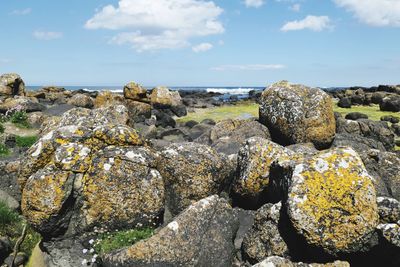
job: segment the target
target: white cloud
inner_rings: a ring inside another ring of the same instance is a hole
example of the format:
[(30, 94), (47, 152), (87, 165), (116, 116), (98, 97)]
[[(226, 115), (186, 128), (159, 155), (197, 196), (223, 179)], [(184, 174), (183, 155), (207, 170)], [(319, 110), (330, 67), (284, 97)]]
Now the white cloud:
[(111, 5), (107, 5), (86, 22), (85, 28), (90, 29), (105, 29), (122, 31), (113, 37), (111, 42), (119, 44), (129, 44), (138, 51), (154, 50), (161, 49), (172, 49), (184, 47), (190, 45), (190, 38), (224, 33), (224, 29), (223, 25), (218, 19), (224, 10), (219, 7), (212, 1), (186, 0), (120, 0), (117, 8)]
[(351, 12), (362, 22), (372, 26), (389, 26), (400, 27), (400, 0), (333, 0), (338, 6), (346, 8), (347, 10)]
[(47, 41), (57, 39), (59, 39), (63, 37), (63, 33), (62, 32), (40, 31), (34, 31), (33, 34), (34, 37), (39, 40), (43, 40)]
[(30, 8), (27, 8), (19, 10), (14, 10), (9, 14), (14, 15), (27, 15), (31, 13), (32, 11), (32, 9)]
[(251, 64), (247, 65), (224, 65), (216, 67), (213, 67), (212, 70), (219, 71), (228, 71), (232, 70), (235, 71), (239, 70), (248, 71), (255, 71), (270, 70), (274, 70), (281, 69), (285, 68), (285, 66), (280, 64)]
[(192, 50), (197, 53), (204, 52), (209, 50), (213, 48), (213, 45), (209, 43), (202, 43), (198, 45), (192, 47)]
[(301, 5), (297, 3), (298, 4), (293, 4), (293, 5), (289, 7), (289, 9), (295, 12), (299, 12), (301, 8)]
[(247, 7), (253, 7), (258, 8), (262, 6), (263, 4), (264, 6), (264, 0), (245, 0), (244, 3), (246, 6)]
[(310, 15), (305, 18), (305, 19), (301, 20), (297, 20), (286, 23), (281, 29), (281, 31), (291, 31), (308, 29), (314, 31), (321, 31), (325, 29), (332, 29), (332, 24), (331, 26), (330, 20), (328, 16), (314, 16)]

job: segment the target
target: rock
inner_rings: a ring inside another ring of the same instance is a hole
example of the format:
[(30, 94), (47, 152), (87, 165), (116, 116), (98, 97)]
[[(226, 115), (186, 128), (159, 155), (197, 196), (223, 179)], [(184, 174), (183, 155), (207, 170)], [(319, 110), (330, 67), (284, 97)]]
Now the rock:
[(203, 124), (216, 125), (216, 122), (214, 120), (210, 119), (205, 119), (200, 122)]
[(250, 210), (244, 210), (240, 208), (235, 208), (234, 210), (236, 218), (237, 218), (239, 223), (239, 227), (235, 237), (234, 243), (236, 251), (240, 251), (243, 243), (244, 238), (251, 229), (254, 223), (254, 220), (255, 212)]
[(99, 108), (111, 106), (116, 105), (120, 105), (124, 103), (124, 99), (123, 96), (115, 94), (109, 91), (101, 91), (97, 96), (94, 101), (94, 106), (95, 108)]
[(377, 149), (381, 151), (386, 151), (386, 150), (382, 143), (371, 138), (363, 137), (359, 135), (347, 134), (337, 134), (333, 143), (332, 142), (332, 147), (341, 147), (346, 146), (351, 147), (359, 153), (362, 153), (370, 149)]
[(106, 255), (103, 259), (103, 263), (105, 267), (136, 266), (232, 266), (234, 251), (234, 246), (233, 241), (237, 228), (237, 223), (232, 209), (226, 201), (216, 196), (211, 196), (195, 203), (185, 210), (170, 223), (153, 236), (146, 240), (141, 241), (130, 247)]
[(94, 106), (94, 102), (92, 98), (91, 97), (84, 94), (76, 94), (71, 98), (69, 99), (67, 103), (71, 105), (73, 105), (77, 107), (87, 108), (91, 108)]
[(396, 135), (399, 136), (400, 136), (400, 125), (398, 124), (392, 124), (392, 127), (391, 128)]
[(386, 121), (392, 123), (398, 123), (400, 122), (400, 118), (395, 116), (389, 115), (385, 115), (387, 116), (383, 116), (379, 119), (382, 121)]
[(176, 126), (176, 122), (171, 116), (164, 112), (160, 110), (152, 110), (152, 114), (155, 115), (156, 119), (157, 119), (156, 124), (156, 126), (167, 127), (169, 126), (174, 128)]
[(193, 120), (190, 120), (186, 122), (185, 121), (184, 126), (185, 126), (189, 128), (193, 128), (195, 126), (199, 124), (198, 122)]
[(36, 128), (40, 128), (40, 127), (44, 121), (46, 116), (42, 113), (44, 112), (33, 112), (28, 114), (28, 121), (30, 125)]
[(12, 246), (11, 242), (8, 237), (4, 237), (0, 236), (0, 262), (2, 262), (12, 251)]
[(288, 198), (287, 202), (288, 216), (296, 232), (304, 237), (307, 243), (312, 247), (320, 248), (326, 253), (330, 255), (346, 254), (369, 250), (368, 243), (378, 223), (379, 216), (376, 201), (376, 195), (372, 177), (367, 172), (358, 154), (352, 148), (338, 148), (321, 152), (313, 157), (304, 159), (301, 164), (297, 164), (292, 169), (292, 175), (287, 176), (289, 180), (282, 183), (288, 185), (287, 192)]
[(11, 196), (6, 192), (0, 189), (0, 201), (4, 203), (11, 209), (15, 211), (19, 210), (20, 204), (19, 206), (19, 202), (16, 199)]
[(296, 154), (300, 156), (311, 156), (317, 153), (318, 151), (314, 146), (312, 143), (299, 143), (301, 144), (296, 144), (285, 147), (285, 148), (290, 150), (294, 152)]
[(395, 223), (385, 224), (379, 224), (377, 227), (377, 231), (379, 235), (380, 239), (380, 248), (379, 259), (375, 259), (376, 262), (383, 265), (380, 266), (399, 266), (400, 264), (400, 222)]
[(172, 128), (174, 129), (169, 129), (161, 131), (157, 136), (158, 139), (162, 139), (171, 142), (179, 143), (180, 142), (191, 141), (191, 139), (189, 136), (187, 131), (183, 128)]
[(165, 148), (161, 153), (158, 169), (165, 182), (166, 194), (166, 204), (173, 215), (177, 214), (193, 203), (201, 199), (211, 195), (220, 193), (229, 182), (229, 178), (230, 174), (228, 169), (226, 157), (220, 155), (214, 150), (208, 146), (194, 143), (180, 143), (178, 144), (173, 144)]
[(61, 116), (66, 112), (74, 108), (75, 108), (75, 106), (67, 104), (62, 104), (60, 105), (56, 105), (45, 110), (43, 113), (50, 116)]
[(134, 82), (129, 82), (131, 83), (126, 84), (123, 89), (124, 96), (127, 100), (128, 99), (139, 101), (145, 99), (146, 97), (147, 90), (140, 85)]
[(270, 180), (270, 167), (275, 160), (280, 159), (287, 159), (293, 155), (293, 152), (269, 140), (258, 137), (252, 137), (246, 141), (245, 145), (240, 149), (238, 156), (238, 171), (232, 186), (231, 191), (236, 204), (247, 209), (256, 209), (263, 205), (268, 199), (268, 188)]
[(348, 113), (345, 117), (345, 119), (352, 120), (364, 119), (368, 119), (368, 116), (365, 114), (358, 112), (350, 112), (352, 113)]
[(372, 95), (371, 99), (371, 103), (376, 104), (381, 104), (384, 98), (386, 97), (387, 93), (381, 92), (374, 92)]
[(380, 223), (395, 223), (400, 220), (400, 202), (395, 199), (391, 198), (383, 197), (378, 197), (377, 200), (378, 210), (380, 219)]
[[(22, 252), (19, 252), (16, 256), (15, 260), (14, 261), (14, 266), (24, 266), (24, 265), (27, 261), (28, 257)], [(8, 265), (6, 266), (12, 266), (12, 262), (14, 258), (14, 256), (15, 255), (11, 254), (4, 260), (4, 263)]]
[(366, 95), (363, 89), (360, 88), (352, 92), (351, 98), (352, 104), (359, 105), (364, 105), (366, 102)]
[(387, 152), (380, 152), (374, 157), (375, 161), (375, 169), (377, 170), (379, 177), (381, 177), (384, 182), (391, 197), (395, 198), (396, 200), (400, 201), (400, 158), (396, 154)]
[(11, 96), (19, 95), (21, 96), (25, 95), (25, 86), (24, 82), (18, 74), (12, 73), (8, 73), (10, 74), (4, 74), (0, 76), (0, 95)]
[(45, 106), (41, 104), (30, 98), (24, 97), (19, 97), (17, 98), (10, 98), (6, 99), (3, 103), (0, 104), (0, 111), (1, 113), (5, 113), (10, 109), (15, 107), (19, 105), (23, 106), (25, 111), (28, 112), (32, 112), (43, 111), (47, 108)]
[(321, 90), (316, 88), (311, 88), (301, 85), (295, 85), (283, 81), (272, 85), (264, 91), (261, 98), (260, 113), (260, 121), (269, 128), (273, 140), (283, 145), (311, 142), (317, 147), (323, 148), (329, 146), (335, 135), (335, 120), (330, 96)]
[(152, 90), (150, 97), (150, 100), (153, 105), (157, 108), (163, 108), (168, 107), (177, 106), (181, 104), (181, 98), (179, 92), (175, 91), (171, 91), (166, 87), (157, 87)]
[(149, 104), (131, 100), (127, 99), (125, 102), (125, 106), (126, 106), (129, 112), (129, 115), (130, 121), (135, 122), (133, 123), (143, 122), (147, 119), (151, 118), (151, 105)]
[(344, 97), (340, 99), (337, 105), (342, 108), (351, 108), (352, 104), (351, 99), (346, 97)]
[(322, 264), (314, 263), (310, 263), (310, 264), (299, 262), (301, 263), (296, 263), (292, 262), (288, 259), (282, 257), (276, 256), (271, 256), (256, 264), (251, 267), (350, 267), (349, 263), (345, 261), (337, 261), (330, 263)]
[[(207, 124), (200, 123), (195, 125), (189, 129), (189, 135), (192, 140), (194, 140), (198, 138), (203, 135), (209, 135), (212, 127), (211, 125)], [(207, 144), (209, 143), (207, 142), (206, 142)]]
[(18, 185), (17, 180), (19, 165), (19, 159), (12, 158), (2, 159), (0, 157), (0, 190), (1, 190), (5, 192), (13, 198), (19, 202), (21, 198), (21, 191)]
[(400, 95), (391, 95), (393, 96), (385, 97), (380, 104), (380, 110), (383, 111), (399, 112), (400, 110)]
[(281, 237), (280, 222), (280, 215), (282, 206), (281, 202), (274, 204), (266, 204), (263, 206), (256, 212), (253, 225), (246, 235), (243, 242), (242, 249), (245, 259), (253, 263), (259, 262), (270, 256), (276, 256), (289, 257), (289, 249), (282, 236)]
[(187, 109), (185, 105), (180, 104), (180, 105), (175, 106), (171, 106), (171, 110), (176, 116), (181, 117), (186, 116), (187, 114)]

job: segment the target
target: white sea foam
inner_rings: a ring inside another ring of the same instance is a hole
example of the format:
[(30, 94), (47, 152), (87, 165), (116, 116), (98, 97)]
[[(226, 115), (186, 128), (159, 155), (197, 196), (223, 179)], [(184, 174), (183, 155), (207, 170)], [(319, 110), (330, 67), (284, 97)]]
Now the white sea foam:
[(254, 88), (242, 88), (238, 87), (240, 88), (207, 88), (206, 90), (207, 92), (211, 92), (225, 94), (236, 95), (247, 94), (251, 91), (256, 89)]

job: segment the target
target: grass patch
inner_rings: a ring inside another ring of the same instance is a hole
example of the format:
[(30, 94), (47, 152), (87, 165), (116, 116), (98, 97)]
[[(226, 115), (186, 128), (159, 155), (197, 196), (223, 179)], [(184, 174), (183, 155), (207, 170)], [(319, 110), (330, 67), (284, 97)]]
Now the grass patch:
[(391, 115), (400, 117), (400, 113), (396, 112), (381, 111), (379, 108), (379, 105), (363, 106), (351, 106), (353, 107), (349, 109), (337, 107), (337, 103), (334, 103), (334, 111), (341, 113), (344, 116), (352, 112), (358, 112), (366, 114), (369, 118), (370, 120), (379, 121), (382, 116)]
[(117, 249), (130, 246), (141, 240), (146, 239), (152, 236), (154, 232), (154, 229), (148, 228), (142, 229), (135, 229), (104, 234), (100, 236), (94, 246), (95, 251), (100, 255), (103, 255)]
[[(16, 212), (12, 210), (4, 203), (0, 201), (0, 236), (5, 236), (9, 237), (14, 247), (15, 243), (21, 235), (23, 228), (26, 223), (22, 217)], [(35, 232), (32, 228), (28, 226), (27, 229), (26, 236), (23, 243), (21, 244), (20, 251), (25, 253), (26, 255), (30, 256), (32, 251), (35, 246), (40, 240), (41, 238), (39, 234)]]
[(25, 111), (17, 111), (11, 115), (10, 120), (14, 125), (20, 128), (28, 129), (32, 127), (31, 126), (28, 121), (28, 117)]
[(16, 136), (16, 145), (19, 147), (30, 147), (38, 140), (38, 136)]
[(9, 155), (10, 154), (10, 150), (3, 144), (0, 144), (0, 157), (4, 157)]
[(258, 113), (259, 105), (253, 102), (243, 103), (235, 105), (228, 105), (219, 107), (203, 109), (199, 109), (195, 112), (188, 113), (188, 115), (177, 119), (177, 122), (186, 122), (192, 120), (200, 122), (205, 119), (211, 119), (217, 122), (227, 119), (236, 119), (252, 117), (258, 117)]

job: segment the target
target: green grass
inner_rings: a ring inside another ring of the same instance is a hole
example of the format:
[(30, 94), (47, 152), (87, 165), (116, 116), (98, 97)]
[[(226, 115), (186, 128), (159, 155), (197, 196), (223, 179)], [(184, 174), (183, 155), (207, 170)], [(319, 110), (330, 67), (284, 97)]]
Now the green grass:
[(103, 255), (117, 249), (125, 247), (130, 246), (141, 240), (146, 239), (152, 236), (154, 232), (154, 230), (150, 228), (145, 228), (143, 229), (135, 229), (104, 234), (100, 236), (94, 247), (95, 251), (100, 255)]
[(10, 150), (3, 144), (0, 144), (0, 157), (4, 157), (9, 155), (10, 154)]
[(189, 113), (187, 116), (177, 119), (177, 122), (186, 122), (192, 120), (200, 122), (205, 119), (212, 119), (217, 122), (227, 119), (236, 119), (252, 117), (258, 117), (258, 104), (250, 102), (242, 104), (234, 105), (230, 105), (212, 108), (204, 109), (199, 109), (195, 112)]
[(380, 117), (388, 115), (392, 115), (400, 117), (400, 113), (383, 111), (380, 111), (379, 106), (380, 105), (362, 106), (353, 106), (349, 109), (343, 108), (338, 107), (336, 103), (334, 103), (334, 111), (341, 113), (344, 116), (349, 113), (352, 112), (359, 112), (368, 115), (369, 119), (376, 121), (380, 121)]
[[(16, 212), (9, 209), (7, 205), (0, 201), (0, 236), (5, 236), (9, 237), (11, 241), (13, 246), (18, 239), (21, 235), (23, 228), (26, 223), (22, 217)], [(35, 246), (40, 240), (41, 238), (39, 234), (35, 232), (32, 228), (28, 226), (27, 229), (26, 236), (22, 244), (21, 243), (20, 251), (24, 253), (29, 256)]]
[(38, 140), (38, 136), (16, 136), (16, 145), (19, 147), (30, 147)]

